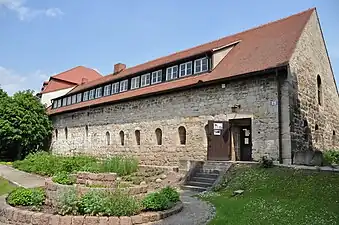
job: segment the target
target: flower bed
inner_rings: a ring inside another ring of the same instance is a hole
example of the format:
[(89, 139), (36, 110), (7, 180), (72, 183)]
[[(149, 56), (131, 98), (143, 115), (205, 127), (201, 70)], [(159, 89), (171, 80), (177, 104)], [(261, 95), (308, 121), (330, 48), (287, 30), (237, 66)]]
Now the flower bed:
[(1, 196), (0, 199), (0, 222), (16, 225), (78, 225), (102, 225), (106, 224), (115, 225), (125, 225), (142, 224), (156, 221), (160, 220), (177, 213), (181, 211), (183, 207), (183, 203), (179, 202), (171, 208), (163, 211), (155, 212), (144, 212), (137, 215), (131, 216), (112, 217), (98, 216), (68, 216), (52, 215), (54, 214), (36, 212), (25, 210), (11, 206), (6, 203), (5, 197)]

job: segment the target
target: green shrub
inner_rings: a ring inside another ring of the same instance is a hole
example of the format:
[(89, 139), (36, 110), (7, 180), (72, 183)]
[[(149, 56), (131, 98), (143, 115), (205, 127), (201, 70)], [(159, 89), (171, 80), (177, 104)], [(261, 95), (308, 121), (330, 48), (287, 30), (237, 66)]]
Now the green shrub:
[(157, 192), (156, 192), (148, 194), (142, 201), (142, 204), (145, 210), (158, 211), (164, 210), (169, 208), (171, 207), (171, 203), (169, 199), (167, 198), (165, 194)]
[(274, 161), (266, 156), (263, 156), (260, 161), (260, 163), (259, 161), (261, 167), (264, 168), (272, 168), (274, 166), (273, 162)]
[(329, 150), (324, 152), (323, 153), (324, 160), (330, 164), (339, 164), (339, 151), (333, 150)]
[(134, 215), (140, 212), (140, 204), (134, 198), (127, 195), (123, 193), (118, 190), (114, 192), (108, 192), (93, 190), (86, 193), (85, 195), (81, 197), (80, 202), (80, 213), (87, 215), (94, 215), (117, 216), (129, 216)]
[(58, 172), (52, 179), (53, 182), (65, 185), (71, 185), (75, 183), (76, 179), (74, 176), (72, 176), (66, 172)]
[(167, 187), (166, 187), (161, 190), (160, 189), (160, 194), (161, 194), (165, 195), (168, 200), (173, 203), (175, 203), (179, 201), (180, 200), (180, 196), (178, 192), (178, 191), (173, 188), (169, 186)]
[(8, 195), (7, 200), (8, 204), (15, 206), (21, 205), (22, 206), (35, 206), (39, 207), (40, 206), (44, 203), (45, 197), (45, 193), (43, 189), (39, 188), (25, 189), (27, 188), (17, 188), (14, 190)]
[(39, 174), (44, 176), (46, 175), (50, 176), (54, 174), (58, 167), (58, 165), (59, 161), (55, 158), (57, 157), (45, 152), (38, 152), (34, 154), (29, 154), (25, 159), (21, 161), (17, 161), (13, 162), (13, 167), (27, 172)]
[(103, 167), (102, 171), (107, 172), (112, 172), (116, 173), (120, 176), (128, 175), (138, 170), (138, 163), (137, 159), (130, 157), (115, 156), (115, 157), (103, 161), (102, 166)]
[(73, 188), (68, 191), (62, 193), (59, 197), (57, 205), (58, 205), (58, 213), (61, 215), (75, 215), (79, 214), (80, 208), (80, 202), (77, 195), (75, 188)]

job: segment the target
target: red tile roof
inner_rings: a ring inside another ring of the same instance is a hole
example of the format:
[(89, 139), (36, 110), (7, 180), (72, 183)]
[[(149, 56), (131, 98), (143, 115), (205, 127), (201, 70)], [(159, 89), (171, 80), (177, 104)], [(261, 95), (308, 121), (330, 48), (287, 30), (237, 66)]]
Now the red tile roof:
[(297, 42), (305, 26), (311, 15), (315, 10), (314, 8), (308, 10), (277, 21), (273, 22), (230, 36), (198, 46), (147, 62), (125, 70), (116, 75), (109, 75), (76, 87), (69, 93), (76, 93), (90, 88), (94, 86), (106, 83), (140, 72), (168, 63), (172, 62), (202, 53), (211, 51), (216, 48), (221, 47), (239, 41), (234, 47), (211, 72), (196, 76), (186, 77), (186, 78), (133, 90), (113, 95), (71, 105), (49, 110), (49, 114), (54, 114), (114, 101), (121, 100), (153, 93), (194, 85), (200, 82), (205, 82), (227, 78), (276, 67), (287, 64), (295, 48)]
[(41, 93), (46, 93), (67, 88), (72, 87), (79, 85), (81, 85), (83, 79), (85, 79), (89, 82), (103, 77), (96, 71), (92, 69), (84, 67), (85, 66), (79, 66), (50, 77), (50, 79), (48, 83), (44, 88)]

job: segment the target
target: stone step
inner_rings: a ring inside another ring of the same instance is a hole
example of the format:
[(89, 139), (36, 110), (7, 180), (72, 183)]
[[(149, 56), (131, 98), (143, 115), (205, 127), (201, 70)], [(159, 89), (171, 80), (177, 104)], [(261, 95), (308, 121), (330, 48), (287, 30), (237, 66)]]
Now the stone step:
[(194, 177), (199, 177), (208, 178), (217, 179), (219, 175), (218, 173), (208, 173), (198, 172), (196, 173), (195, 173)]
[(214, 169), (210, 168), (212, 169), (201, 168), (197, 170), (197, 173), (201, 173), (212, 174), (218, 174), (221, 172), (218, 170)]
[(213, 183), (215, 182), (216, 178), (212, 177), (214, 178), (208, 177), (204, 177), (194, 176), (193, 178), (192, 176), (190, 180), (193, 181), (208, 183), (214, 184)]
[(181, 188), (185, 190), (188, 190), (196, 192), (202, 192), (207, 190), (207, 188), (203, 187), (194, 186), (188, 185), (181, 185)]
[(195, 181), (189, 180), (186, 184), (186, 185), (193, 186), (202, 187), (207, 188), (212, 186), (214, 184), (212, 183), (208, 183)]

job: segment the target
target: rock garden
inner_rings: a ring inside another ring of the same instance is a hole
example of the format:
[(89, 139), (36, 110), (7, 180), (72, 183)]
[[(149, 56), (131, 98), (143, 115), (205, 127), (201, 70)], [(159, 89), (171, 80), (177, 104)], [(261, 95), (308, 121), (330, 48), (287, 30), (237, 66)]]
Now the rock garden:
[(171, 169), (138, 165), (138, 161), (133, 158), (119, 156), (102, 160), (86, 156), (80, 156), (68, 157), (51, 155), (43, 152), (28, 156), (24, 160), (14, 162), (12, 167), (28, 172), (37, 174), (45, 177), (45, 186), (31, 189), (17, 188), (11, 192), (1, 206), (1, 222), (20, 225), (35, 224), (41, 225), (50, 224), (54, 225), (89, 224), (126, 224), (142, 224), (157, 221), (181, 211), (183, 207), (176, 188), (180, 182), (182, 176)]

